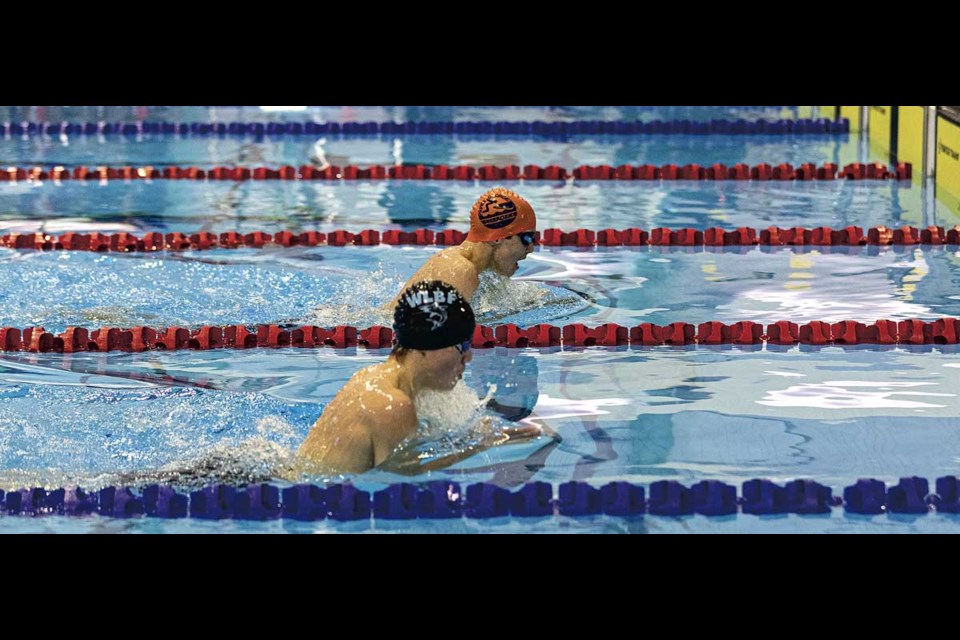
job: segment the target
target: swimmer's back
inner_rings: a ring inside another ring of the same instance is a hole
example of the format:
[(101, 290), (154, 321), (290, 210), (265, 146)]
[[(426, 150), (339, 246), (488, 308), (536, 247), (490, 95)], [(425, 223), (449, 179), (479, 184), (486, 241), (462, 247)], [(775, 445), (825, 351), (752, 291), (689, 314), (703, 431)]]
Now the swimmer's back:
[(299, 449), (297, 454), (304, 471), (316, 473), (360, 473), (379, 465), (403, 439), (416, 431), (416, 413), (409, 397), (397, 387), (390, 372), (396, 367), (389, 360), (382, 364), (371, 366), (356, 373), (325, 408)]
[[(474, 292), (479, 284), (479, 276), (476, 268), (472, 262), (466, 257), (464, 252), (469, 250), (461, 246), (445, 248), (427, 260), (408, 280), (400, 290), (404, 291), (415, 282), (426, 280), (439, 280), (447, 283), (457, 289), (467, 301), (472, 298)], [(389, 306), (391, 313), (399, 299), (400, 293), (390, 301)]]

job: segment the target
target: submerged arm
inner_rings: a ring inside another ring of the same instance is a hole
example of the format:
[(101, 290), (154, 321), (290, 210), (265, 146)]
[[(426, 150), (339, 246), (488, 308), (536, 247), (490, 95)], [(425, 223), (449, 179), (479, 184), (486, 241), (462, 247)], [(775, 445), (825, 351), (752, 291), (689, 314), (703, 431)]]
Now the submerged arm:
[[(412, 441), (397, 450), (377, 468), (403, 475), (418, 475), (424, 472), (445, 468), (495, 446), (516, 443), (536, 438), (546, 433), (536, 425), (525, 425), (521, 427), (510, 427), (495, 431), (489, 426), (490, 418), (483, 418), (483, 433), (477, 441), (469, 443), (459, 450), (422, 462), (417, 446), (423, 441)], [(551, 429), (545, 435), (557, 437)]]

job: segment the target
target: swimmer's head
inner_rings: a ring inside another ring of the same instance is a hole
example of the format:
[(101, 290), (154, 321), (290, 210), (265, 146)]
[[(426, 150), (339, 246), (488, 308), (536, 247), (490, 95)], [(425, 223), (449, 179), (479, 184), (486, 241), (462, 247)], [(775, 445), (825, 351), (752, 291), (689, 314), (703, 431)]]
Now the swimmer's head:
[(406, 361), (405, 353), (412, 350), (420, 351), (420, 357), (414, 359), (418, 387), (445, 390), (453, 388), (462, 375), (466, 364), (471, 359), (470, 344), (476, 323), (471, 305), (455, 288), (439, 280), (417, 282), (401, 294), (394, 312), (395, 353)]
[(494, 241), (525, 232), (535, 231), (537, 226), (535, 214), (531, 205), (524, 198), (506, 188), (498, 187), (486, 192), (475, 202), (470, 212), (470, 230), (465, 238), (472, 242), (485, 242)]

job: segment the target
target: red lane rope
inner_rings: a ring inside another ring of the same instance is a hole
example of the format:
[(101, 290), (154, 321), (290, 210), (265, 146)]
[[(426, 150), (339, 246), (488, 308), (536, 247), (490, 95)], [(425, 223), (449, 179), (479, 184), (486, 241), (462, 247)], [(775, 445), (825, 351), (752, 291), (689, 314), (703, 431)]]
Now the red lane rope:
[[(756, 229), (743, 226), (730, 231), (717, 227), (700, 230), (691, 228), (675, 229), (660, 227), (648, 231), (639, 228), (594, 230), (579, 229), (569, 232), (551, 228), (535, 232), (535, 243), (544, 246), (676, 246), (680, 247), (777, 246), (960, 245), (960, 224), (948, 230), (939, 225), (920, 229), (907, 225), (895, 229), (880, 225), (866, 230), (854, 225), (835, 230), (830, 227), (805, 228), (801, 227)], [(304, 246), (438, 245), (443, 246), (457, 245), (464, 241), (466, 234), (456, 230), (433, 231), (428, 229), (419, 229), (412, 232), (367, 230), (356, 232), (338, 230), (327, 233), (311, 231), (299, 233), (282, 231), (271, 234), (259, 231), (243, 234), (236, 232), (212, 233), (150, 232), (140, 237), (125, 232), (110, 234), (70, 232), (57, 236), (39, 232), (0, 234), (0, 246), (12, 249), (138, 252), (201, 250), (220, 248), (261, 248), (268, 244), (285, 247)]]
[(845, 118), (835, 120), (802, 118), (769, 120), (715, 119), (700, 121), (685, 119), (638, 121), (604, 121), (600, 120), (556, 121), (488, 121), (324, 122), (180, 122), (158, 121), (117, 122), (0, 122), (0, 136), (61, 135), (112, 135), (135, 136), (151, 134), (207, 136), (240, 135), (264, 136), (416, 134), (447, 135), (527, 135), (539, 137), (578, 135), (710, 134), (763, 135), (849, 133), (849, 120)]
[(392, 179), (413, 180), (537, 180), (554, 181), (571, 179), (578, 180), (767, 180), (783, 181), (838, 180), (909, 180), (912, 176), (912, 164), (901, 162), (891, 169), (881, 163), (851, 163), (838, 170), (837, 164), (829, 163), (819, 166), (807, 162), (795, 168), (790, 163), (749, 165), (741, 163), (730, 166), (719, 164), (704, 166), (693, 164), (678, 166), (674, 164), (661, 165), (579, 166), (571, 170), (555, 165), (541, 167), (537, 165), (481, 166), (414, 165), (392, 166), (371, 165), (363, 168), (351, 165), (343, 167), (331, 166), (321, 169), (312, 166), (248, 167), (215, 167), (211, 169), (192, 167), (167, 166), (162, 168), (123, 166), (76, 167), (71, 170), (63, 166), (45, 167), (10, 167), (0, 171), (0, 181), (83, 180), (134, 180), (147, 179), (240, 181), (251, 180), (378, 180)]
[[(869, 324), (850, 320), (838, 322), (811, 321), (803, 324), (783, 320), (767, 325), (750, 321), (741, 321), (730, 324), (714, 321), (696, 324), (680, 322), (663, 325), (644, 323), (631, 327), (607, 323), (594, 328), (579, 323), (557, 326), (542, 324), (523, 329), (514, 324), (476, 327), (471, 341), (474, 348), (508, 347), (513, 348), (531, 347), (642, 346), (702, 344), (773, 345), (843, 345), (866, 344), (947, 345), (960, 343), (960, 319), (943, 318), (932, 321), (910, 319), (898, 321), (882, 319)], [(251, 331), (246, 325), (202, 326), (193, 330), (176, 326), (156, 330), (143, 326), (126, 329), (107, 327), (91, 330), (81, 327), (69, 327), (61, 334), (48, 333), (41, 327), (0, 327), (0, 350), (38, 352), (125, 351), (273, 347), (322, 347), (345, 348), (360, 345), (370, 348), (391, 347), (394, 334), (390, 328), (377, 325), (363, 329), (343, 325), (327, 328), (306, 325), (291, 329), (264, 324)]]

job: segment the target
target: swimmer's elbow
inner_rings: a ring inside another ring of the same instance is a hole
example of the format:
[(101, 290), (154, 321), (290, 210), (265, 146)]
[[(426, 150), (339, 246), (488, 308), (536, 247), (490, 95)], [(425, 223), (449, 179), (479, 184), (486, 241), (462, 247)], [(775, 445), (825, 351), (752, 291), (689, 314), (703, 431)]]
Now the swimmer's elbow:
[(425, 471), (416, 461), (396, 461), (388, 459), (375, 467), (379, 470), (407, 477), (417, 476)]

